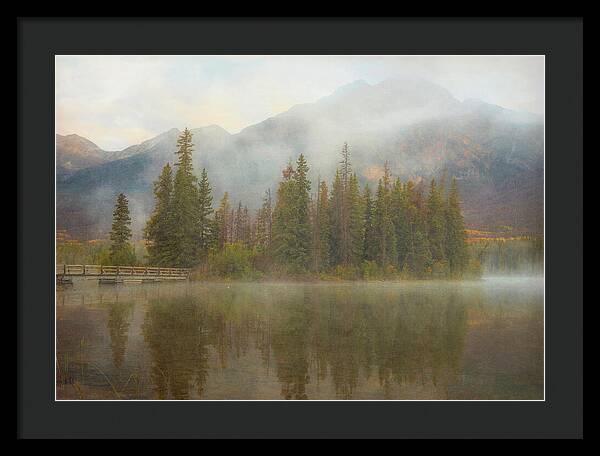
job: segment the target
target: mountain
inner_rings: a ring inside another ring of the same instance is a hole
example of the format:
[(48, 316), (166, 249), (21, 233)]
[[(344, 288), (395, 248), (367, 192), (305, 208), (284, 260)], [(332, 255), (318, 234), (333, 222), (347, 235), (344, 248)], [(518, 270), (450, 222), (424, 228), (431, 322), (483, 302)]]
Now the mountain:
[[(420, 79), (390, 79), (375, 85), (356, 81), (313, 103), (301, 104), (232, 135), (216, 125), (194, 129), (194, 165), (198, 174), (204, 166), (208, 171), (216, 204), (225, 190), (252, 209), (257, 208), (267, 187), (275, 190), (283, 168), (303, 152), (310, 166), (313, 183), (318, 178), (331, 180), (338, 165), (342, 144), (348, 141), (353, 167), (363, 184), (375, 185), (387, 159), (393, 173), (403, 178), (426, 181), (443, 173), (459, 178), (465, 216), (469, 227), (489, 230), (512, 227), (514, 232), (541, 232), (543, 228), (543, 123), (540, 116), (510, 110), (476, 100), (459, 101), (442, 87)], [(135, 229), (140, 230), (152, 208), (152, 184), (166, 162), (174, 163), (178, 129), (173, 129), (140, 144), (112, 154), (119, 159), (96, 164), (76, 171), (58, 183), (57, 208), (57, 226), (68, 230), (76, 237), (103, 237), (110, 227), (110, 213), (117, 192), (126, 192), (131, 202)]]
[(75, 171), (100, 164), (107, 161), (106, 152), (101, 149), (95, 144), (87, 139), (75, 134), (65, 136), (56, 134), (56, 160), (57, 174), (60, 176), (71, 173)]
[(76, 134), (64, 135), (56, 134), (56, 165), (57, 177), (59, 181), (66, 179), (77, 171), (127, 157), (142, 151), (138, 146), (132, 146), (122, 151), (112, 152), (104, 150), (91, 141), (83, 137)]

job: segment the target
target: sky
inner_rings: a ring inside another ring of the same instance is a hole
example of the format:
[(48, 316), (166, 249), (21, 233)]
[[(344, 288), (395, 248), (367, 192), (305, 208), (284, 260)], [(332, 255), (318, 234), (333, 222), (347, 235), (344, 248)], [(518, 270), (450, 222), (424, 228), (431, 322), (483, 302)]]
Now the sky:
[(425, 78), (446, 88), (459, 100), (475, 98), (511, 109), (544, 114), (544, 56), (256, 56), (112, 56), (77, 56), (56, 56), (55, 86), (56, 94), (56, 132), (65, 135), (74, 133), (87, 138), (105, 150), (114, 151), (144, 141), (172, 128), (195, 128), (216, 124), (233, 133), (285, 111), (297, 104), (313, 102), (331, 93), (341, 86), (361, 79), (372, 85), (393, 77), (405, 76)]

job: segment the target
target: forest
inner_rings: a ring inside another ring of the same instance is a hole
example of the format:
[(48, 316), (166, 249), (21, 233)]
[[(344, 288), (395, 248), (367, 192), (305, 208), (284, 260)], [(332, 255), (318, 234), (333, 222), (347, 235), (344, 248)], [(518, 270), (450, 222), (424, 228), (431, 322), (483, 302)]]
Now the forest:
[[(469, 248), (460, 203), (458, 184), (454, 177), (449, 183), (444, 175), (427, 183), (394, 179), (387, 164), (376, 187), (360, 186), (357, 174), (353, 172), (348, 144), (342, 146), (339, 166), (331, 183), (318, 179), (316, 188), (311, 188), (308, 163), (302, 154), (283, 169), (282, 178), (274, 196), (267, 188), (261, 207), (253, 215), (241, 201), (235, 204), (226, 191), (215, 209), (207, 171), (203, 169), (199, 178), (194, 173), (192, 161), (192, 133), (186, 128), (178, 138), (175, 164), (165, 164), (154, 185), (155, 207), (144, 229), (146, 251), (143, 263), (163, 267), (193, 267), (195, 278), (225, 277), (244, 279), (310, 277), (324, 279), (332, 278), (347, 279), (449, 278), (476, 277), (481, 274), (481, 256)], [(126, 195), (120, 194), (116, 200), (109, 246), (102, 254), (101, 262), (117, 265), (128, 265), (142, 262), (131, 241), (131, 219)]]

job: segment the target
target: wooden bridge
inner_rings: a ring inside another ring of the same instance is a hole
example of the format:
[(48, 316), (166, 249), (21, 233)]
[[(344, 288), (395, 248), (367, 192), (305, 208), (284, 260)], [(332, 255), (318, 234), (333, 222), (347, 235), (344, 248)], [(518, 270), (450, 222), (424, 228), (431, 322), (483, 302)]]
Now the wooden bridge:
[(189, 278), (190, 269), (186, 268), (167, 268), (136, 266), (113, 266), (91, 265), (74, 265), (60, 264), (56, 266), (56, 277), (58, 283), (72, 283), (72, 278), (76, 277), (97, 278), (100, 283), (117, 283), (132, 282), (136, 283), (149, 282), (155, 282), (167, 280), (185, 280)]

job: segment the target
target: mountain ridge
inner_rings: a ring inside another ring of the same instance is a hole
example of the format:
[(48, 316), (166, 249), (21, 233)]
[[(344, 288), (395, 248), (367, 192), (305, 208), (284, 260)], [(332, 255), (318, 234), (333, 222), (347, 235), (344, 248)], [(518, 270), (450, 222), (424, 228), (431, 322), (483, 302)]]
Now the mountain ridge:
[[(318, 176), (329, 181), (333, 176), (343, 141), (350, 144), (354, 167), (362, 183), (375, 182), (378, 169), (387, 159), (394, 174), (404, 179), (428, 179), (445, 171), (460, 180), (467, 223), (472, 227), (514, 226), (523, 231), (541, 231), (543, 209), (543, 124), (540, 118), (479, 101), (456, 99), (445, 89), (427, 82), (414, 82), (409, 85), (403, 80), (390, 80), (374, 85), (355, 81), (312, 103), (298, 105), (232, 135), (217, 124), (192, 129), (195, 144), (194, 163), (197, 174), (206, 167), (213, 187), (215, 203), (226, 189), (235, 200), (241, 199), (254, 210), (268, 187), (275, 191), (282, 167), (303, 152), (312, 168), (313, 180)], [(81, 237), (92, 237), (106, 232), (113, 198), (117, 191), (126, 191), (139, 218), (144, 219), (152, 209), (152, 183), (166, 162), (174, 163), (178, 129), (174, 128), (137, 145), (123, 149), (124, 157), (74, 172), (58, 184), (57, 215), (69, 214), (74, 223), (62, 227), (77, 231)], [(85, 206), (91, 204), (98, 209), (93, 215)], [(482, 200), (481, 195), (488, 195), (489, 204)]]

